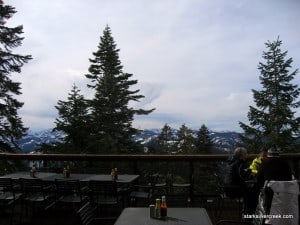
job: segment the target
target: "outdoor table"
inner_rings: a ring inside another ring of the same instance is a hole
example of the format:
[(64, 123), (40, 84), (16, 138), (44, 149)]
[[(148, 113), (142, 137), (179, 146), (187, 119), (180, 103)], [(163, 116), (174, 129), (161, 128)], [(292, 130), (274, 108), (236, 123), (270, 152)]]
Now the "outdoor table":
[(117, 220), (115, 225), (131, 225), (135, 224), (144, 225), (213, 225), (208, 215), (206, 210), (203, 208), (168, 208), (168, 216), (164, 219), (156, 219), (150, 217), (150, 212), (149, 208), (133, 208), (125, 208)]
[[(57, 179), (66, 179), (66, 180), (70, 179), (75, 180), (73, 179), (78, 180), (81, 182), (87, 182), (90, 180), (104, 181), (112, 179), (110, 174), (91, 174), (75, 173), (71, 173), (69, 178), (64, 177), (62, 173), (39, 172), (36, 172), (35, 177), (43, 180), (49, 182), (54, 182), (56, 178)], [(122, 184), (129, 184), (133, 182), (139, 178), (139, 175), (133, 174), (119, 174), (117, 179), (116, 182)], [(18, 172), (1, 176), (2, 177), (12, 178), (13, 180), (17, 180), (21, 178), (32, 178), (29, 171), (21, 171), (23, 172)]]
[[(21, 178), (25, 179), (29, 178), (33, 178), (30, 175), (30, 171), (22, 171), (20, 172), (16, 172), (11, 174), (7, 174), (0, 177), (3, 177), (10, 178), (14, 180), (17, 180)], [(56, 175), (56, 173), (46, 172), (36, 172), (35, 174), (35, 178), (36, 178), (43, 179), (41, 180), (48, 178), (46, 177), (50, 177)]]
[[(139, 175), (131, 174), (119, 174), (118, 177), (119, 178), (115, 181), (118, 183), (131, 183), (138, 179), (139, 177)], [(107, 174), (94, 174), (87, 179), (92, 180), (99, 180), (103, 181), (112, 180), (111, 175)]]

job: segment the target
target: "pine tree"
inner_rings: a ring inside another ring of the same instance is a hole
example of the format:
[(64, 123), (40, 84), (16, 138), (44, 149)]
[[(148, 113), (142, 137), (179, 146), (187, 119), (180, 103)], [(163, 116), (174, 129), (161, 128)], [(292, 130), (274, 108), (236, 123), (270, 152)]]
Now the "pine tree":
[(239, 122), (240, 126), (244, 131), (244, 134), (240, 137), (244, 145), (254, 152), (257, 152), (264, 145), (269, 147), (273, 146), (285, 151), (291, 150), (293, 145), (295, 142), (295, 136), (299, 134), (300, 125), (299, 120), (295, 118), (295, 110), (299, 107), (300, 103), (297, 99), (299, 95), (300, 91), (297, 85), (291, 84), (299, 69), (289, 72), (293, 61), (292, 58), (286, 59), (287, 51), (282, 52), (280, 48), (282, 42), (278, 39), (273, 42), (269, 41), (265, 44), (268, 50), (262, 55), (265, 62), (260, 62), (258, 68), (260, 72), (259, 80), (262, 86), (262, 90), (252, 90), (256, 107), (251, 105), (248, 113), (249, 125)]
[(23, 28), (21, 25), (16, 27), (9, 27), (5, 26), (7, 20), (11, 18), (16, 11), (14, 7), (4, 4), (2, 0), (0, 0), (0, 149), (3, 149), (7, 151), (14, 151), (12, 147), (18, 147), (15, 141), (25, 135), (27, 128), (25, 128), (21, 119), (18, 115), (18, 111), (24, 104), (16, 99), (14, 95), (21, 95), (21, 90), (20, 83), (13, 81), (10, 77), (12, 73), (21, 73), (21, 67), (31, 59), (31, 55), (23, 55), (15, 54), (11, 51), (22, 44), (23, 37), (19, 37), (23, 32)]
[(213, 143), (210, 137), (210, 133), (207, 127), (203, 124), (200, 128), (197, 133), (196, 144), (197, 152), (202, 153), (210, 153), (213, 147)]
[(65, 152), (80, 153), (86, 152), (88, 148), (89, 129), (90, 129), (89, 125), (88, 102), (84, 98), (84, 96), (80, 94), (79, 88), (74, 84), (71, 91), (68, 96), (68, 100), (66, 101), (59, 100), (55, 108), (58, 110), (59, 118), (57, 118), (55, 122), (56, 126), (54, 130), (62, 131), (65, 134), (64, 139), (64, 146)]
[(175, 134), (173, 129), (167, 124), (165, 124), (161, 130), (160, 135), (159, 133), (158, 139), (160, 150), (161, 152), (170, 153), (174, 150), (175, 150)]
[(179, 129), (177, 132), (177, 147), (179, 152), (184, 153), (193, 153), (195, 149), (195, 138), (194, 138), (192, 129), (188, 128), (184, 123)]
[(131, 80), (132, 74), (124, 73), (118, 54), (119, 49), (117, 49), (109, 27), (107, 26), (101, 36), (97, 51), (93, 53), (94, 58), (90, 60), (91, 64), (89, 68), (89, 74), (85, 75), (92, 82), (87, 86), (93, 89), (95, 93), (94, 97), (91, 101), (91, 118), (93, 125), (91, 132), (91, 136), (93, 137), (93, 148), (104, 151), (115, 152), (130, 151), (135, 146), (132, 137), (139, 131), (131, 126), (135, 115), (146, 115), (152, 112), (154, 109), (149, 110), (135, 109), (128, 104), (133, 101), (138, 101), (145, 97), (137, 93), (141, 90), (132, 90), (132, 86), (137, 84), (137, 80)]

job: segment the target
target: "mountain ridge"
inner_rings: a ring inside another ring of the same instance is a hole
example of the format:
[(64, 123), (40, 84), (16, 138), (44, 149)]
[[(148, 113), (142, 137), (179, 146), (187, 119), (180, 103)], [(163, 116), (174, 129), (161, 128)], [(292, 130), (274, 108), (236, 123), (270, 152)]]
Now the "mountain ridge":
[[(28, 134), (19, 140), (18, 141), (19, 146), (23, 152), (27, 153), (36, 150), (37, 147), (42, 144), (51, 144), (61, 142), (64, 136), (63, 132), (56, 131), (52, 131), (52, 129), (44, 129), (46, 130), (34, 131), (29, 131)], [(210, 137), (213, 143), (215, 148), (221, 151), (226, 152), (230, 152), (237, 141), (240, 133), (233, 131), (210, 131)], [(146, 143), (158, 136), (162, 129), (152, 128), (154, 129), (146, 129), (140, 132), (140, 134), (136, 135), (134, 138), (135, 141), (139, 141), (143, 143)]]

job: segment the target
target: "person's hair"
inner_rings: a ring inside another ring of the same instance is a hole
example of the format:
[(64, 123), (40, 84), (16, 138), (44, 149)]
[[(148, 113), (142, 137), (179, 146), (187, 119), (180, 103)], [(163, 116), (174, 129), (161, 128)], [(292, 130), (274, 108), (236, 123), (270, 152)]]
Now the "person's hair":
[(235, 148), (234, 152), (234, 156), (240, 158), (241, 157), (243, 153), (247, 153), (247, 149), (243, 147), (239, 147)]

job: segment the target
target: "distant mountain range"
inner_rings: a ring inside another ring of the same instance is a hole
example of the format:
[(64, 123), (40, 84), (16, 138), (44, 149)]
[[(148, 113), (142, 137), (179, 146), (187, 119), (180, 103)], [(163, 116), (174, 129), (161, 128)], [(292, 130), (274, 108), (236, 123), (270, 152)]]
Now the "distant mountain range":
[[(62, 142), (61, 141), (64, 135), (60, 132), (56, 131), (53, 132), (52, 129), (48, 129), (36, 132), (29, 131), (27, 135), (18, 141), (18, 143), (23, 152), (30, 152), (35, 150), (39, 145), (44, 144), (49, 144), (58, 142)], [(216, 132), (210, 131), (210, 136), (215, 148), (221, 152), (227, 152), (231, 150), (238, 139), (239, 133), (230, 131)], [(139, 141), (146, 143), (158, 136), (162, 129), (148, 129), (143, 131), (138, 135), (134, 136), (134, 140)]]

